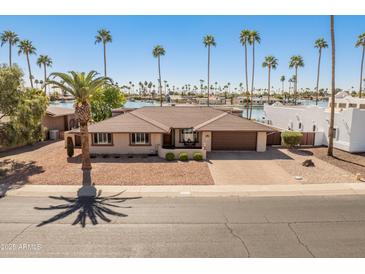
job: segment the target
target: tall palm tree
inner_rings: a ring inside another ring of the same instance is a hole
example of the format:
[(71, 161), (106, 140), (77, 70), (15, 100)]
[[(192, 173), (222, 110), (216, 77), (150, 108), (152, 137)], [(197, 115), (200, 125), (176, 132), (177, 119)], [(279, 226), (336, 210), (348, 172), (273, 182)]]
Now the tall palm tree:
[(207, 35), (203, 38), (203, 42), (204, 46), (208, 48), (208, 65), (207, 84), (208, 90), (207, 88), (208, 93), (208, 97), (207, 104), (209, 106), (210, 87), (210, 52), (211, 46), (216, 46), (216, 44), (214, 36), (210, 35)]
[(360, 79), (359, 96), (361, 99), (362, 95), (362, 82), (363, 66), (364, 62), (365, 48), (365, 33), (362, 33), (362, 34), (358, 36), (358, 40), (356, 42), (355, 46), (358, 47), (362, 46), (362, 55), (361, 62), (360, 75)]
[(270, 86), (271, 74), (271, 69), (276, 69), (278, 64), (278, 60), (273, 56), (266, 56), (264, 59), (264, 63), (263, 61), (262, 65), (265, 69), (267, 66), (268, 70), (268, 103), (270, 106), (270, 92), (271, 84)]
[(333, 148), (334, 128), (334, 114), (335, 94), (335, 43), (334, 22), (334, 17), (332, 14), (330, 17), (330, 22), (331, 42), (331, 58), (332, 62), (331, 69), (331, 109), (330, 117), (329, 134), (328, 133), (329, 140), (327, 156), (333, 156)]
[(46, 90), (47, 82), (46, 84), (47, 78), (47, 67), (51, 67), (53, 63), (52, 59), (47, 55), (40, 55), (37, 60), (37, 65), (40, 67), (42, 67), (43, 64), (44, 70), (44, 89), (46, 94)]
[(289, 84), (288, 96), (287, 100), (288, 104), (290, 101), (290, 92), (292, 87), (293, 79), (291, 78), (288, 80)]
[(102, 29), (98, 30), (97, 34), (95, 37), (95, 44), (99, 43), (103, 43), (104, 61), (104, 75), (105, 77), (107, 76), (107, 72), (106, 55), (106, 44), (112, 42), (112, 37), (110, 31), (106, 29)]
[(7, 30), (9, 31), (4, 31), (1, 35), (1, 46), (2, 46), (7, 43), (8, 43), (9, 47), (9, 65), (11, 68), (12, 64), (12, 46), (16, 45), (19, 41), (19, 37), (18, 36), (15, 32), (11, 31)]
[(29, 56), (33, 54), (36, 54), (36, 48), (33, 46), (31, 41), (29, 40), (22, 40), (19, 42), (18, 49), (18, 55), (23, 54), (27, 55), (26, 56), (28, 67), (30, 83), (32, 88), (33, 88), (33, 76), (32, 76), (30, 63)]
[(204, 80), (202, 79), (200, 79), (200, 82), (201, 94), (203, 94), (203, 86)]
[(322, 38), (320, 38), (315, 41), (315, 48), (318, 48), (319, 52), (318, 61), (317, 75), (316, 90), (316, 105), (318, 105), (319, 89), (319, 85), (320, 67), (322, 51), (323, 48), (327, 48), (328, 46), (327, 42)]
[(249, 93), (248, 74), (248, 60), (247, 49), (247, 45), (249, 42), (250, 35), (250, 31), (246, 29), (244, 30), (242, 30), (240, 34), (240, 42), (244, 48), (245, 62), (245, 75), (246, 93), (246, 117), (249, 118)]
[(104, 85), (111, 82), (109, 78), (103, 77), (97, 77), (98, 73), (95, 71), (91, 71), (88, 73), (78, 73), (73, 70), (68, 73), (53, 72), (50, 76), (53, 80), (48, 80), (47, 83), (55, 86), (74, 96), (76, 101), (75, 104), (75, 114), (80, 124), (81, 142), (82, 156), (83, 186), (90, 187), (92, 183), (91, 178), (91, 165), (89, 147), (89, 139), (88, 124), (91, 118), (90, 101), (91, 98), (95, 92), (97, 90)]
[(294, 104), (296, 105), (297, 96), (297, 92), (298, 74), (298, 68), (303, 67), (304, 67), (304, 63), (303, 58), (299, 55), (295, 55), (297, 56), (292, 56), (289, 63), (289, 68), (294, 68), (295, 70), (294, 90)]
[(254, 85), (255, 59), (255, 43), (256, 43), (260, 44), (261, 40), (260, 34), (256, 31), (250, 31), (249, 40), (249, 44), (252, 45), (252, 70), (251, 89), (251, 95), (250, 110), (249, 119), (251, 119), (252, 115), (252, 105), (254, 89)]
[(284, 94), (284, 83), (286, 79), (284, 75), (283, 74), (280, 78), (280, 80), (282, 83), (282, 94)]
[(158, 59), (158, 71), (159, 77), (158, 81), (159, 83), (160, 101), (160, 105), (162, 108), (162, 91), (161, 76), (160, 61), (160, 57), (165, 55), (165, 50), (162, 46), (158, 45), (156, 45), (153, 49), (152, 53), (154, 57)]

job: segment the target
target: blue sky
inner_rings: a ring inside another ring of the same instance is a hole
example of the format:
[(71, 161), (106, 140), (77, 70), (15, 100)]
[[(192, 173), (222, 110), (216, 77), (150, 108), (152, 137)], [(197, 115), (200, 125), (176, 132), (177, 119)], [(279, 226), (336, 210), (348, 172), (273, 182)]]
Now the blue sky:
[[(300, 54), (304, 58), (305, 66), (299, 73), (299, 87), (308, 87), (313, 88), (315, 84), (318, 53), (313, 46), (315, 40), (323, 36), (330, 44), (329, 16), (0, 16), (0, 31), (9, 29), (15, 31), (22, 38), (32, 40), (39, 54), (47, 54), (53, 59), (54, 64), (50, 71), (65, 71), (72, 70), (81, 71), (96, 70), (102, 73), (103, 69), (102, 46), (93, 44), (97, 29), (106, 28), (112, 32), (113, 42), (107, 47), (108, 63), (108, 75), (120, 84), (145, 80), (157, 82), (157, 62), (151, 53), (153, 46), (159, 43), (165, 47), (167, 53), (162, 59), (162, 79), (178, 86), (188, 83), (199, 85), (199, 79), (206, 79), (207, 69), (207, 52), (202, 43), (202, 37), (207, 34), (215, 35), (217, 46), (212, 49), (211, 74), (211, 83), (217, 82), (222, 86), (228, 82), (234, 86), (244, 81), (243, 75), (244, 53), (239, 41), (239, 32), (245, 28), (257, 30), (263, 39), (256, 49), (256, 88), (265, 88), (267, 84), (267, 71), (261, 67), (264, 56), (273, 55), (280, 61), (277, 70), (272, 72), (272, 85), (276, 88), (280, 87), (279, 77), (284, 74), (288, 79), (294, 72), (288, 68), (289, 56)], [(358, 35), (365, 31), (365, 16), (335, 16), (337, 63), (337, 87), (358, 89), (359, 79), (361, 50), (353, 47)], [(323, 52), (321, 86), (326, 89), (330, 84), (330, 48)], [(36, 66), (36, 56), (31, 56), (31, 65), (36, 78), (42, 79), (42, 70)], [(27, 74), (25, 56), (17, 56), (15, 49), (13, 60), (21, 66)], [(3, 46), (0, 50), (0, 63), (8, 62), (8, 48)]]

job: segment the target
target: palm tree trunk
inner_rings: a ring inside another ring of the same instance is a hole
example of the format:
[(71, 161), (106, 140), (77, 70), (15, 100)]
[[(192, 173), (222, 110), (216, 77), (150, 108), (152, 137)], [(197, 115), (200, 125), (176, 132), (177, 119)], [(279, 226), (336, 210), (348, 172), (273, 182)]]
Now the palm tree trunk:
[(44, 64), (44, 87), (45, 95), (47, 93), (46, 86), (47, 77), (46, 64)]
[(246, 114), (247, 120), (249, 117), (249, 92), (248, 75), (248, 70), (247, 53), (247, 45), (245, 42), (245, 71), (246, 93)]
[(210, 104), (209, 100), (210, 92), (210, 45), (208, 45), (208, 80), (207, 78), (208, 84), (208, 97), (207, 102), (208, 108)]
[(33, 87), (33, 82), (31, 70), (29, 58), (29, 54), (27, 53), (26, 52), (27, 64), (28, 64), (29, 76), (31, 87), (32, 89)]
[(161, 78), (160, 63), (160, 57), (158, 57), (158, 67), (159, 79), (159, 83), (160, 99), (160, 107), (162, 107), (162, 91)]
[[(90, 157), (89, 146), (89, 141), (88, 122), (88, 118), (83, 119), (82, 116), (89, 117), (90, 117), (90, 106), (86, 103), (84, 103), (80, 106), (76, 106), (76, 112), (81, 113), (83, 115), (79, 115), (80, 123), (81, 144), (82, 156), (82, 162), (83, 180), (82, 182), (83, 186), (90, 186), (92, 185), (91, 176), (91, 169), (92, 169)], [(82, 109), (77, 109), (77, 108), (81, 108)], [(88, 114), (85, 112), (89, 112)]]
[(254, 77), (255, 61), (255, 43), (253, 40), (252, 47), (252, 76), (251, 87), (250, 110), (249, 118), (250, 120), (252, 116), (253, 100), (254, 84)]
[(317, 77), (316, 90), (317, 88), (316, 95), (316, 105), (318, 105), (319, 89), (319, 84), (320, 68), (321, 56), (322, 48), (319, 48), (319, 53), (318, 64), (317, 73)]
[(335, 44), (334, 23), (334, 17), (332, 14), (330, 17), (331, 24), (330, 22), (331, 36), (332, 57), (332, 70), (331, 77), (332, 75), (331, 87), (332, 91), (331, 92), (331, 105), (330, 122), (328, 136), (329, 140), (327, 156), (333, 156), (333, 149), (334, 129), (334, 114), (335, 94)]
[(271, 70), (270, 65), (268, 68), (268, 103), (270, 106), (270, 78), (271, 74), (270, 76)]
[(9, 67), (12, 67), (12, 55), (11, 46), (12, 48), (10, 41), (9, 44)]
[(363, 97), (362, 96), (362, 82), (363, 66), (364, 60), (365, 50), (365, 46), (363, 46), (362, 56), (361, 63), (360, 78), (360, 83), (359, 94), (359, 98)]
[(298, 80), (297, 73), (298, 69), (299, 68), (295, 67), (295, 74), (296, 78), (295, 76), (294, 89), (294, 105), (296, 105), (297, 101), (297, 84)]
[(107, 77), (107, 70), (106, 65), (107, 67), (106, 62), (107, 62), (106, 59), (106, 44), (104, 41), (103, 45), (104, 53), (104, 76)]

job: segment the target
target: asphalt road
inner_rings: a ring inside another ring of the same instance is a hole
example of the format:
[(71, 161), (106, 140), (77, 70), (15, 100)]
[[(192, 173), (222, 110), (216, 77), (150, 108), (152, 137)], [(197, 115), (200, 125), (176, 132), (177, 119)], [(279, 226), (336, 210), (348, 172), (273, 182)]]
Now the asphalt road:
[[(365, 257), (365, 196), (351, 196), (243, 198), (144, 198), (132, 200), (120, 201), (119, 205), (127, 208), (115, 208), (104, 204), (90, 211), (90, 216), (95, 216), (100, 224), (92, 225), (88, 219), (84, 229), (80, 224), (72, 225), (79, 214), (79, 209), (67, 216), (59, 216), (55, 222), (38, 227), (37, 225), (63, 211), (64, 209), (41, 210), (33, 208), (64, 204), (72, 209), (74, 205), (73, 201), (56, 200), (47, 198), (27, 197), (6, 197), (0, 200), (0, 257)], [(98, 215), (100, 212), (111, 219), (110, 223), (103, 222)], [(111, 215), (112, 210), (129, 215), (125, 217)]]

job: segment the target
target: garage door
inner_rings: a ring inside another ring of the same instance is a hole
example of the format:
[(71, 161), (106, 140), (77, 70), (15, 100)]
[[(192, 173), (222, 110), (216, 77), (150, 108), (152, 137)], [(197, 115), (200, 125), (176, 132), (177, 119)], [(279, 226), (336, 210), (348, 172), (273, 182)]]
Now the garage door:
[(212, 132), (212, 150), (256, 150), (257, 134), (256, 132)]

